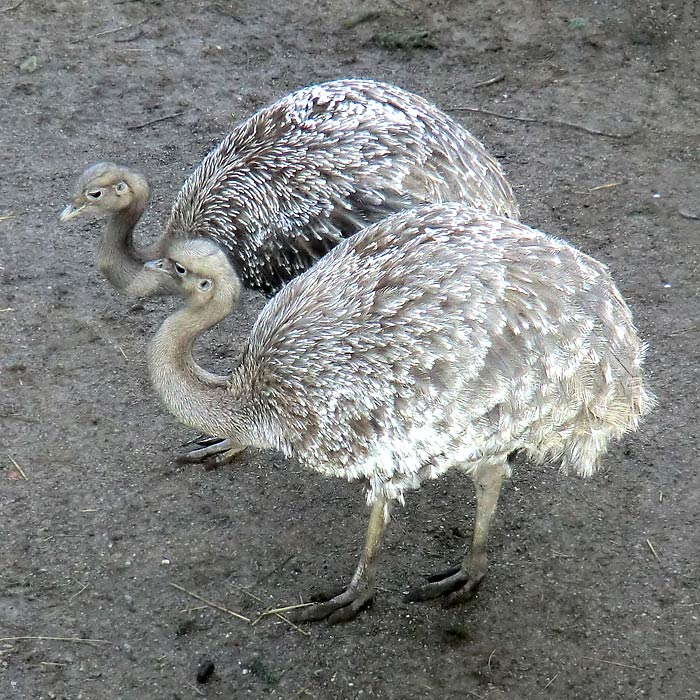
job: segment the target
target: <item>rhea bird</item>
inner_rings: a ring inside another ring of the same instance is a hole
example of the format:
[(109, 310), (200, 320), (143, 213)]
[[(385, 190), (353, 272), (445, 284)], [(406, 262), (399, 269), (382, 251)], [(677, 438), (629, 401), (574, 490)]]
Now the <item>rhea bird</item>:
[(421, 600), (443, 596), (448, 605), (470, 597), (487, 573), (487, 535), (504, 478), (509, 474), (508, 456), (521, 451), (535, 463), (559, 462), (562, 469), (586, 476), (594, 474), (610, 441), (634, 429), (655, 402), (641, 374), (646, 345), (638, 337), (630, 311), (604, 265), (564, 242), (509, 219), (485, 213), (458, 203), (422, 206), (390, 216), (346, 240), (278, 293), (262, 310), (242, 350), (239, 363), (226, 378), (210, 374), (195, 362), (192, 349), (198, 336), (235, 310), (241, 287), (239, 275), (219, 246), (205, 239), (177, 242), (166, 258), (146, 264), (146, 273), (173, 280), (185, 298), (184, 306), (166, 319), (148, 346), (150, 379), (166, 408), (184, 424), (211, 434), (226, 435), (238, 451), (248, 446), (277, 449), (324, 475), (364, 481), (371, 514), (363, 555), (345, 590), (296, 614), (297, 619), (336, 622), (353, 618), (373, 597), (379, 549), (393, 503), (403, 503), (405, 493), (455, 467), (468, 473), (476, 487), (476, 516), (471, 545), (461, 565), (410, 591), (408, 599)]
[(345, 238), (392, 213), (423, 203), (456, 200), (504, 216), (519, 218), (518, 204), (499, 164), (467, 130), (423, 98), (393, 86), (369, 80), (345, 79), (299, 89), (257, 112), (234, 129), (202, 161), (178, 193), (163, 235), (150, 248), (136, 248), (132, 237), (149, 199), (149, 186), (144, 176), (126, 167), (106, 162), (90, 166), (78, 179), (73, 199), (60, 216), (62, 223), (88, 212), (109, 217), (97, 253), (97, 266), (114, 287), (135, 297), (174, 291), (169, 281), (144, 274), (143, 262), (166, 255), (174, 241), (203, 237), (217, 243), (228, 256), (242, 283), (270, 294), (308, 267)]

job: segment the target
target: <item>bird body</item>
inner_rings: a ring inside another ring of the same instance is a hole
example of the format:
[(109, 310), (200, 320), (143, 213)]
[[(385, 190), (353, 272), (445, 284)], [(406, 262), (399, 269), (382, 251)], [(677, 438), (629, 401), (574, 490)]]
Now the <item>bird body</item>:
[[(174, 245), (166, 269), (185, 291), (186, 306), (166, 320), (149, 347), (149, 364), (153, 383), (167, 408), (182, 422), (208, 433), (227, 436), (233, 445), (276, 448), (324, 474), (365, 481), (373, 512), (365, 555), (348, 591), (372, 587), (374, 560), (392, 501), (403, 501), (404, 493), (456, 466), (468, 472), (477, 484), (477, 526), (470, 556), (457, 576), (461, 588), (469, 578), (474, 588), (486, 572), (485, 538), (511, 452), (524, 452), (535, 462), (558, 461), (565, 470), (592, 475), (610, 441), (635, 428), (654, 403), (641, 377), (645, 346), (638, 338), (630, 312), (604, 266), (562, 241), (511, 220), (457, 204), (423, 206), (391, 216), (346, 240), (309, 270), (285, 286), (263, 309), (225, 386), (219, 378), (209, 382), (191, 356), (196, 336), (232, 312), (241, 286), (228, 258), (210, 242), (192, 241)], [(307, 618), (331, 613), (352, 616), (367, 599), (352, 597), (351, 603), (306, 611)], [(418, 598), (451, 592), (454, 577), (448, 577), (448, 589), (421, 589)]]
[(462, 200), (477, 208), (517, 219), (519, 212), (514, 195), (499, 166), (480, 143), (450, 117), (420, 97), (399, 88), (369, 80), (340, 80), (300, 89), (261, 110), (222, 140), (187, 180), (175, 201), (165, 234), (174, 238), (208, 237), (218, 242), (229, 254), (245, 285), (272, 291), (307, 268), (342, 239), (390, 214), (420, 203)]
[(111, 215), (98, 254), (98, 265), (113, 286), (134, 296), (172, 291), (165, 280), (155, 289), (153, 278), (142, 274), (143, 261), (166, 255), (173, 241), (203, 237), (213, 240), (226, 252), (244, 285), (271, 293), (314, 263), (341, 240), (395, 212), (422, 203), (458, 200), (494, 213), (518, 218), (518, 205), (500, 167), (479, 142), (450, 117), (420, 97), (393, 86), (369, 80), (344, 79), (303, 88), (258, 111), (227, 135), (187, 179), (176, 199), (163, 236), (147, 251), (133, 247), (132, 233), (147, 204), (148, 187), (143, 177), (124, 167), (105, 162), (89, 167), (79, 179), (73, 202), (61, 213), (62, 222), (88, 210)]

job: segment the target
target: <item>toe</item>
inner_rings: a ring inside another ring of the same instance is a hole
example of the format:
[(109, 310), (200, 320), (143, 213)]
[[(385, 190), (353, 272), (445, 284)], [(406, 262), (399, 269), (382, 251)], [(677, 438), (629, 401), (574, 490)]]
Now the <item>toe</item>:
[(427, 578), (428, 582), (438, 582), (451, 577), (459, 573), (461, 569), (461, 565), (456, 565), (438, 573), (431, 575)]
[(293, 611), (289, 616), (294, 621), (319, 621), (327, 618), (330, 625), (350, 620), (370, 604), (374, 593), (367, 589), (360, 590), (349, 588), (327, 600)]
[(337, 610), (328, 617), (328, 624), (332, 625), (349, 621), (355, 619), (359, 613), (372, 605), (373, 601), (373, 597), (371, 593), (365, 591), (365, 594), (359, 596), (348, 605)]
[(404, 599), (407, 602), (425, 601), (449, 594), (463, 587), (469, 580), (469, 575), (460, 568), (456, 573), (448, 576), (412, 589), (407, 593)]
[(340, 596), (346, 591), (346, 587), (342, 586), (339, 586), (331, 589), (319, 590), (314, 591), (309, 595), (309, 600), (314, 603), (324, 603)]
[(444, 597), (442, 603), (443, 607), (447, 608), (456, 606), (473, 598), (479, 587), (482, 579), (477, 580), (471, 580), (466, 584), (460, 588), (451, 592)]

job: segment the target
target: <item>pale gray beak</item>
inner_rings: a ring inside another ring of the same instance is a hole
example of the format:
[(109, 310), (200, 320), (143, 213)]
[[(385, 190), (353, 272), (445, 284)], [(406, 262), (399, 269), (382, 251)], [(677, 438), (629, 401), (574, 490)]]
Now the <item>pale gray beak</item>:
[(174, 277), (176, 276), (172, 265), (165, 259), (158, 259), (149, 261), (144, 264), (144, 269), (150, 272), (162, 273), (170, 277)]
[(76, 206), (73, 202), (64, 208), (59, 217), (59, 222), (62, 223), (66, 222), (74, 218), (80, 214), (85, 208), (85, 203), (78, 206)]

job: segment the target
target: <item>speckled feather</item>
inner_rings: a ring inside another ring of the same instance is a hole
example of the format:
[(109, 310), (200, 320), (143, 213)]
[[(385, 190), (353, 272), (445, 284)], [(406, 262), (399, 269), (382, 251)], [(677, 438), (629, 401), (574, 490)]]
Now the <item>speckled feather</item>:
[(314, 263), (341, 240), (388, 215), (417, 204), (456, 200), (505, 216), (518, 217), (518, 205), (499, 165), (463, 127), (425, 100), (399, 88), (368, 80), (340, 80), (301, 89), (264, 108), (240, 125), (209, 153), (186, 181), (175, 202), (165, 236), (181, 238), (208, 237), (220, 244), (228, 253), (245, 285), (272, 292)]
[[(525, 451), (534, 462), (558, 461), (564, 470), (592, 475), (610, 441), (635, 428), (655, 402), (641, 379), (645, 345), (639, 339), (630, 313), (605, 266), (562, 241), (505, 218), (491, 216), (459, 204), (425, 206), (394, 215), (343, 242), (307, 272), (285, 286), (264, 308), (254, 327), (227, 390), (218, 392), (218, 404), (194, 411), (189, 394), (164, 402), (184, 422), (213, 434), (229, 435), (242, 444), (278, 448), (324, 474), (369, 481), (368, 501), (381, 495), (402, 501), (404, 492), (456, 465), (472, 473), (481, 463), (503, 461), (512, 451)], [(164, 358), (153, 354), (150, 364), (163, 374)], [(165, 347), (169, 341), (164, 337), (153, 344)], [(183, 247), (182, 265), (191, 263)]]

